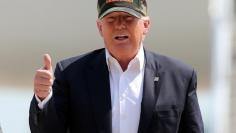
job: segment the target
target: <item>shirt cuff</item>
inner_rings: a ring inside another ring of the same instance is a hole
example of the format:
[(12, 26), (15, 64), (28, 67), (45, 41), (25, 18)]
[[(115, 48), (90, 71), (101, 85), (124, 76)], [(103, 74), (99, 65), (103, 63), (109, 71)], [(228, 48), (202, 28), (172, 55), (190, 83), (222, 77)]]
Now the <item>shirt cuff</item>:
[(35, 97), (38, 103), (38, 107), (42, 110), (49, 100), (51, 99), (53, 91), (52, 93), (52, 88), (48, 96), (47, 96), (42, 102), (36, 94), (35, 93)]

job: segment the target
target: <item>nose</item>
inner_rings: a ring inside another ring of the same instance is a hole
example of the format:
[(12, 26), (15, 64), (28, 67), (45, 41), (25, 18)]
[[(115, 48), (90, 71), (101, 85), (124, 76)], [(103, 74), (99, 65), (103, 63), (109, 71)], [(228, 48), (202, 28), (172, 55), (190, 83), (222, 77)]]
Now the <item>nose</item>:
[(121, 30), (126, 28), (125, 20), (121, 17), (118, 17), (115, 27), (117, 30)]

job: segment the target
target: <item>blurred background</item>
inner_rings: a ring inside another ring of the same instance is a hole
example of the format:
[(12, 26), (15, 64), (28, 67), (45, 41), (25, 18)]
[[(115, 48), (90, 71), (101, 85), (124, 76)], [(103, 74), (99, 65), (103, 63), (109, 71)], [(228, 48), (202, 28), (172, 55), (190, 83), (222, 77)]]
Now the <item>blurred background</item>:
[[(95, 49), (103, 47), (103, 42), (96, 27), (97, 12), (96, 9), (96, 1), (60, 0), (0, 0), (0, 124), (4, 133), (30, 133), (28, 121), (28, 112), (31, 99), (33, 95), (33, 79), (36, 70), (41, 67), (43, 62), (42, 55), (49, 52), (53, 60), (54, 68), (57, 61), (73, 56), (79, 55)], [(148, 0), (149, 11), (149, 15), (151, 19), (151, 28), (149, 34), (144, 43), (146, 48), (150, 49), (155, 52), (175, 57), (193, 66), (198, 71), (198, 95), (204, 121), (206, 133), (236, 133), (236, 129), (234, 125), (236, 122), (236, 87), (236, 48), (234, 31), (235, 19), (234, 0), (177, 0)]]

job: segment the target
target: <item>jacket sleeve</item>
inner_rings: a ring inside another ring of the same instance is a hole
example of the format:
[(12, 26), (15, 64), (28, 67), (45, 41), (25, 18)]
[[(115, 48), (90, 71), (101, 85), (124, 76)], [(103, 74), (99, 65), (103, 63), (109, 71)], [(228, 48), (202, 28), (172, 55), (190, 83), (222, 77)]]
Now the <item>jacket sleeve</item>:
[(179, 133), (204, 133), (204, 128), (201, 114), (199, 105), (196, 91), (197, 85), (197, 77), (195, 71), (193, 71), (192, 74), (192, 76), (189, 83), (185, 106), (183, 111), (182, 114), (181, 121), (180, 119)]
[(68, 103), (68, 86), (67, 86), (63, 75), (62, 68), (61, 66), (60, 68), (60, 64), (57, 64), (54, 75), (55, 75), (55, 79), (53, 85), (53, 95), (52, 97), (44, 107), (43, 110), (39, 109), (37, 101), (34, 96), (31, 102), (29, 114), (29, 122), (31, 133), (54, 133), (52, 132), (59, 133), (66, 133), (68, 125), (67, 127)]

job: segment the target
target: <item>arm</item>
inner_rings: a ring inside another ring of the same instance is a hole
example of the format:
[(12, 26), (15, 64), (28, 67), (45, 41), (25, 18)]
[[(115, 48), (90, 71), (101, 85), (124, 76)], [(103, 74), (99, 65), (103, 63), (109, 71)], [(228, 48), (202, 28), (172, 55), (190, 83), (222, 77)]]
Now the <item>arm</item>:
[(30, 128), (32, 133), (54, 133), (52, 132), (61, 133), (66, 133), (67, 129), (67, 119), (68, 109), (67, 98), (68, 91), (67, 93), (68, 86), (67, 86), (64, 78), (63, 73), (61, 69), (58, 64), (55, 70), (55, 79), (52, 87), (53, 91), (53, 94), (51, 98), (44, 106), (42, 110), (38, 108), (38, 103), (35, 97), (34, 96), (31, 102), (29, 120)]
[(193, 71), (191, 79), (189, 83), (187, 95), (186, 100), (186, 102), (183, 113), (182, 114), (181, 121), (180, 119), (179, 133), (204, 133), (204, 128), (201, 114), (199, 106), (198, 101), (196, 90), (197, 86), (197, 77), (195, 72)]

